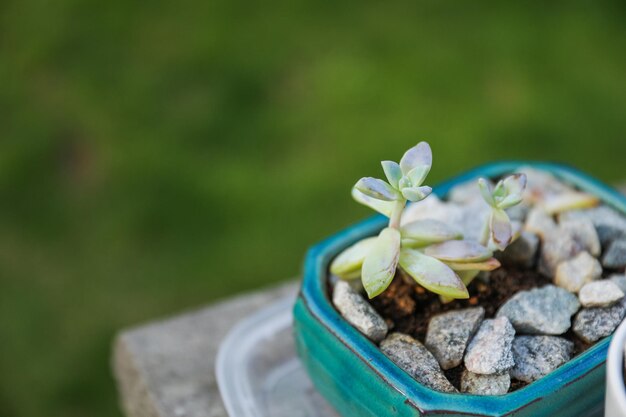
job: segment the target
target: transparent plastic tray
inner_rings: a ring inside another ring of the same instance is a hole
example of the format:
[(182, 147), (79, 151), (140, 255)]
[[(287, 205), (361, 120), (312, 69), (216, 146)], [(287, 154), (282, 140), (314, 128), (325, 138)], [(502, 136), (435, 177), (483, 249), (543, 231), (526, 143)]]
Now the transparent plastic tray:
[(216, 375), (219, 389), (227, 411), (230, 417), (338, 417), (338, 415), (324, 399), (318, 394), (296, 355), (292, 331), (292, 309), (295, 299), (291, 296), (275, 303), (242, 320), (230, 332), (222, 343), (218, 352), (216, 363)]

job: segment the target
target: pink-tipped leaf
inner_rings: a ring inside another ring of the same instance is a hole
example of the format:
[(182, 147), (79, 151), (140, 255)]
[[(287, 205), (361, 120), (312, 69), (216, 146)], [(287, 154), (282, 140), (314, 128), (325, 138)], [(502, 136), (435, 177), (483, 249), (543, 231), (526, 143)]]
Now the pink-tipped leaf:
[(500, 250), (503, 250), (511, 243), (513, 234), (511, 223), (509, 218), (505, 211), (501, 209), (497, 209), (493, 208), (490, 217), (491, 239), (496, 248)]

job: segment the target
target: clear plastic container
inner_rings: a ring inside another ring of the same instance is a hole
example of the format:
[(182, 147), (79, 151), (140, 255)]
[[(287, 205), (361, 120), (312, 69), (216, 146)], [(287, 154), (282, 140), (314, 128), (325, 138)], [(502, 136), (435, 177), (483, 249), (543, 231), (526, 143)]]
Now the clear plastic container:
[(230, 332), (222, 343), (218, 352), (216, 363), (216, 373), (219, 389), (227, 411), (230, 417), (337, 417), (338, 415), (324, 399), (317, 393), (296, 354), (292, 333), (292, 309), (295, 299), (291, 296), (275, 303), (242, 320)]

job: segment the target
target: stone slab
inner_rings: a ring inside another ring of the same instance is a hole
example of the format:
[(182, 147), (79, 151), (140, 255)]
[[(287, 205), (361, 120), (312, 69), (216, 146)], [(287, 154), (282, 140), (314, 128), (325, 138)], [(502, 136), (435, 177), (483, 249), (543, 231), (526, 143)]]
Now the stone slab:
[(112, 364), (113, 372), (118, 388), (121, 408), (127, 417), (228, 417), (218, 390), (215, 375), (215, 359), (219, 345), (234, 324), (255, 311), (285, 296), (296, 295), (299, 283), (295, 281), (283, 285), (239, 296), (167, 319), (158, 321), (121, 331), (114, 340)]

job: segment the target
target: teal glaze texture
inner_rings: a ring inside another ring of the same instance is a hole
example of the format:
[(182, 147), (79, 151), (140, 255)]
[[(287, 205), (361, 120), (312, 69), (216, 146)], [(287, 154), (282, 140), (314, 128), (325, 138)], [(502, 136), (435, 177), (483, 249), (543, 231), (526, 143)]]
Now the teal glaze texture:
[[(439, 393), (421, 385), (384, 356), (376, 346), (345, 321), (332, 306), (327, 291), (327, 272), (329, 263), (340, 251), (361, 238), (375, 234), (387, 224), (387, 218), (378, 215), (348, 228), (312, 247), (307, 253), (302, 287), (294, 308), (294, 330), (298, 354), (317, 388), (328, 401), (345, 417), (377, 417), (392, 416), (413, 417), (434, 415), (438, 417), (464, 416), (571, 417), (585, 416), (603, 404), (605, 385), (605, 363), (610, 337), (605, 339), (547, 376), (517, 391), (501, 396), (480, 397), (471, 395)], [(434, 193), (443, 198), (453, 186), (482, 176), (493, 178), (511, 172), (523, 166), (531, 166), (551, 173), (568, 183), (596, 195), (605, 203), (626, 214), (626, 198), (610, 187), (575, 169), (558, 164), (523, 162), (500, 162), (479, 167), (444, 183), (435, 188)]]

